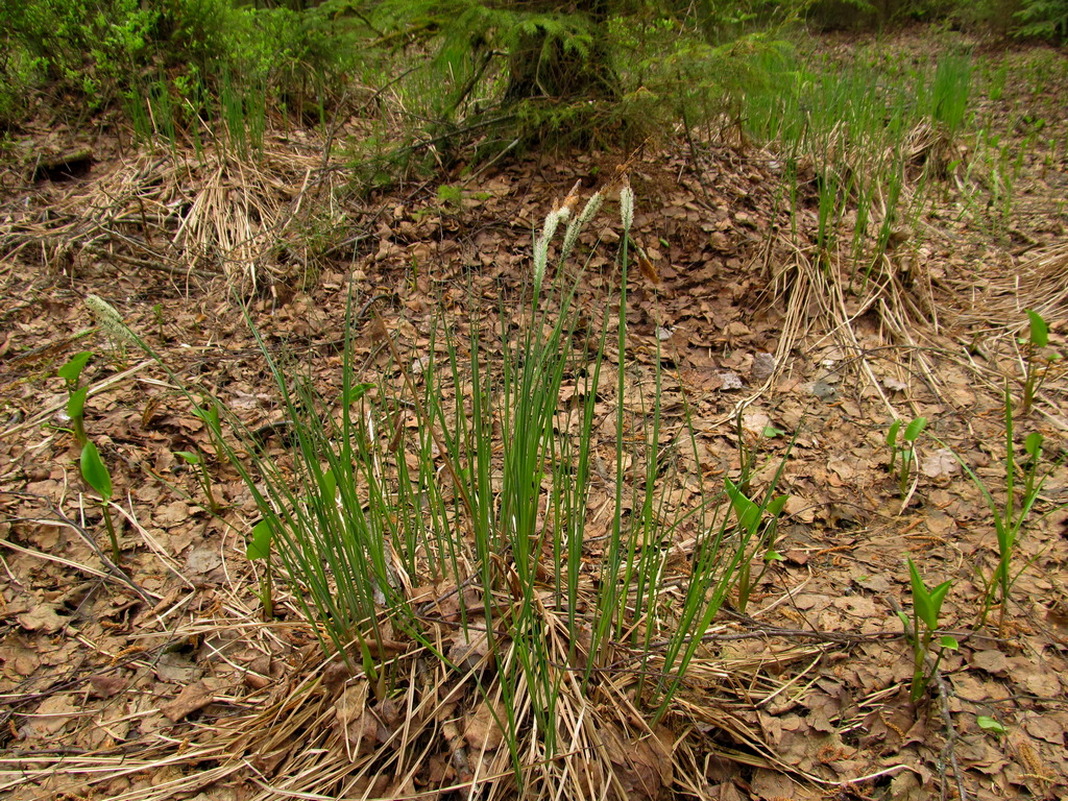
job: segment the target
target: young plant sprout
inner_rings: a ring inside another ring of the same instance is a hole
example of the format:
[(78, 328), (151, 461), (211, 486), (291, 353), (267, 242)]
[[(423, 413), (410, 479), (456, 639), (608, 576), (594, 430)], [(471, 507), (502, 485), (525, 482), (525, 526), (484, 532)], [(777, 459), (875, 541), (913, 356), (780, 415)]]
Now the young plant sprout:
[(1052, 469), (1039, 474), (1044, 438), (1039, 432), (1032, 432), (1024, 440), (1024, 450), (1028, 457), (1027, 462), (1020, 462), (1015, 453), (1013, 409), (1008, 383), (1004, 389), (1005, 402), (1004, 418), (1005, 426), (1005, 501), (1000, 503), (986, 483), (960, 456), (953, 452), (955, 458), (980, 492), (993, 517), (999, 555), (997, 565), (990, 577), (982, 577), (985, 584), (984, 602), (979, 624), (984, 625), (995, 600), (999, 603), (999, 630), (1003, 629), (1006, 609), (1012, 588), (1021, 571), (1013, 571), (1012, 563), (1016, 545), (1029, 516)]
[(926, 427), (928, 421), (926, 417), (917, 417), (906, 425), (902, 434), (901, 429), (904, 424), (902, 420), (895, 420), (889, 429), (886, 439), (886, 443), (891, 450), (891, 457), (889, 469), (892, 474), (900, 457), (900, 462), (897, 469), (899, 484), (899, 493), (904, 498), (908, 491), (909, 483), (913, 468), (916, 463), (915, 446), (916, 441)]
[(1025, 311), (1029, 318), (1029, 335), (1027, 339), (1019, 338), (1019, 342), (1023, 347), (1024, 375), (1024, 383), (1020, 411), (1022, 415), (1028, 415), (1033, 405), (1035, 396), (1042, 385), (1052, 364), (1059, 360), (1060, 354), (1043, 354), (1049, 343), (1049, 326), (1043, 316), (1034, 310), (1028, 309)]
[(212, 481), (202, 454), (198, 452), (178, 451), (174, 454), (182, 459), (185, 463), (196, 468), (198, 479), (207, 499), (209, 511), (216, 514), (221, 508), (215, 498), (212, 487)]
[(88, 386), (80, 387), (80, 377), (87, 363), (92, 357), (92, 352), (84, 351), (75, 355), (58, 370), (57, 374), (64, 380), (68, 394), (66, 413), (71, 422), (73, 433), (80, 447), (84, 447), (87, 441), (87, 437), (84, 427), (84, 407), (88, 391)]
[(251, 537), (246, 548), (246, 557), (251, 561), (260, 560), (264, 562), (264, 569), (260, 576), (260, 599), (262, 604), (264, 617), (268, 620), (274, 616), (271, 556), (271, 549), (273, 537), (273, 531), (269, 519), (265, 518), (252, 527)]
[[(945, 649), (955, 650), (958, 646), (957, 640), (949, 635), (937, 635), (941, 606), (953, 582), (949, 580), (929, 589), (924, 582), (911, 558), (908, 563), (913, 602), (913, 611), (911, 622), (904, 612), (897, 612), (904, 626), (906, 636), (912, 646), (914, 664), (910, 692), (912, 702), (917, 703), (924, 695), (930, 683), (935, 677)], [(937, 636), (937, 650), (934, 662), (928, 670), (927, 657)]]

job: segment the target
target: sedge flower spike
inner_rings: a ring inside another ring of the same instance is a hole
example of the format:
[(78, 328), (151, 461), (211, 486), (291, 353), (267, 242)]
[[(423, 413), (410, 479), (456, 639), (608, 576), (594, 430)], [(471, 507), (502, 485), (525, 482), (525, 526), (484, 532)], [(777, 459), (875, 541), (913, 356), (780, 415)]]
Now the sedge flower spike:
[(621, 188), (619, 196), (621, 219), (624, 231), (629, 231), (633, 223), (634, 209), (634, 193), (631, 186), (627, 185)]
[(100, 327), (116, 347), (121, 347), (128, 343), (137, 346), (138, 342), (125, 323), (121, 315), (111, 304), (94, 294), (88, 294), (84, 301), (87, 308), (91, 311)]
[(565, 232), (561, 254), (561, 261), (569, 256), (577, 241), (579, 234), (585, 226), (596, 214), (600, 207), (604, 197), (600, 191), (589, 198), (582, 211), (569, 222)]
[(548, 251), (549, 243), (555, 235), (560, 222), (567, 219), (570, 215), (570, 209), (566, 206), (562, 206), (548, 213), (545, 218), (541, 235), (535, 238), (533, 254), (534, 270), (534, 286), (535, 292), (539, 292), (543, 282), (547, 267)]
[(540, 292), (546, 271), (548, 252), (548, 240), (543, 236), (535, 239), (533, 253), (533, 269), (534, 289), (535, 293)]

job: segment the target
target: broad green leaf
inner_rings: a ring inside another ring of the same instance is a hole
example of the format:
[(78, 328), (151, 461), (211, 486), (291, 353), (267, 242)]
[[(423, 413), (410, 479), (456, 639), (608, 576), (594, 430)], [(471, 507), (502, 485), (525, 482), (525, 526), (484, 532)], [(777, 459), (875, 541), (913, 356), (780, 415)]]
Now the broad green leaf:
[(1040, 454), (1043, 441), (1043, 435), (1038, 432), (1032, 432), (1025, 440), (1024, 446), (1026, 453), (1034, 459), (1038, 459)]
[(980, 715), (975, 719), (981, 729), (997, 734), (1006, 734), (1007, 728), (993, 717)]
[(940, 645), (944, 648), (951, 650), (958, 650), (959, 644), (956, 638), (950, 635), (943, 635), (940, 639)]
[(905, 431), (904, 436), (905, 440), (910, 443), (915, 442), (926, 426), (928, 421), (926, 417), (921, 416), (914, 419), (910, 422)]
[(1028, 309), (1024, 311), (1028, 315), (1030, 323), (1030, 344), (1036, 348), (1045, 348), (1048, 344), (1048, 336), (1049, 332), (1048, 325), (1042, 315), (1035, 311)]
[(350, 405), (363, 398), (370, 390), (375, 388), (376, 384), (365, 382), (348, 387), (342, 396), (342, 404), (346, 406)]
[(784, 435), (786, 432), (783, 430), (770, 425), (763, 427), (762, 434), (763, 436), (770, 439)]
[(178, 451), (174, 454), (190, 465), (197, 465), (201, 463), (201, 458), (198, 453), (186, 451)]
[(76, 354), (57, 371), (58, 376), (66, 382), (69, 391), (74, 391), (78, 386), (81, 373), (92, 355), (90, 351), (83, 351)]
[(903, 423), (899, 418), (893, 422), (889, 428), (886, 439), (886, 444), (893, 449), (896, 445), (898, 434)]
[(927, 625), (929, 629), (937, 628), (936, 624), (933, 620), (931, 599), (926, 587), (910, 557), (908, 563), (915, 615)]
[(68, 417), (74, 419), (83, 417), (85, 404), (89, 387), (85, 386), (71, 393), (67, 403), (66, 410)]
[(777, 518), (782, 512), (789, 498), (789, 495), (781, 495), (774, 498), (768, 502), (765, 508), (766, 512), (774, 518)]
[(217, 434), (221, 431), (219, 410), (215, 403), (208, 405), (194, 407), (193, 414), (204, 422), (211, 432)]
[(726, 490), (741, 527), (750, 535), (754, 534), (759, 526), (761, 519), (761, 511), (760, 507), (744, 495), (729, 478), (725, 478)]
[(947, 580), (931, 590), (929, 596), (933, 609), (933, 614), (934, 624), (930, 626), (932, 629), (937, 627), (941, 607), (946, 596), (953, 583)]
[(269, 558), (273, 536), (273, 529), (268, 519), (263, 519), (252, 528), (251, 538), (247, 545), (246, 552), (247, 558), (251, 560), (263, 560)]
[(82, 475), (85, 480), (101, 497), (105, 502), (110, 500), (113, 491), (111, 479), (108, 469), (104, 464), (94, 443), (90, 441), (86, 443), (82, 450), (80, 463)]
[(941, 606), (948, 591), (952, 585), (952, 581), (946, 581), (931, 590), (927, 589), (913, 561), (909, 557), (908, 561), (914, 606), (916, 614), (924, 623), (929, 630), (935, 630), (938, 626), (938, 618)]

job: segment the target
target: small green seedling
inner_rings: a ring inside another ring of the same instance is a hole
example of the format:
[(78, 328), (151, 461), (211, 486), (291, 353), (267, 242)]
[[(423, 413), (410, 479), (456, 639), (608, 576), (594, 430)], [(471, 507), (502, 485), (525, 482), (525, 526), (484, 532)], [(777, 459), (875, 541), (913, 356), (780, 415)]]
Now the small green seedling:
[(92, 357), (92, 353), (88, 351), (83, 351), (76, 354), (57, 371), (58, 376), (64, 380), (68, 394), (66, 413), (71, 422), (74, 435), (80, 447), (84, 447), (87, 441), (87, 437), (84, 427), (84, 408), (89, 388), (80, 386), (81, 375), (87, 363)]
[(162, 303), (156, 303), (152, 308), (153, 315), (157, 326), (159, 339), (164, 342), (164, 328), (165, 318)]
[(1008, 730), (1006, 727), (993, 717), (980, 715), (976, 719), (978, 726), (985, 731), (992, 733), (999, 736), (1006, 734)]
[(119, 563), (121, 556), (116, 531), (111, 517), (109, 505), (113, 490), (110, 474), (106, 466), (103, 462), (94, 443), (88, 440), (82, 448), (81, 459), (81, 471), (84, 479), (101, 497), (100, 504), (106, 528), (108, 532), (112, 551), (113, 561)]
[(948, 580), (930, 589), (926, 586), (913, 561), (909, 557), (908, 562), (913, 602), (913, 613), (911, 622), (905, 612), (897, 612), (904, 626), (906, 636), (913, 648), (914, 667), (910, 695), (913, 703), (918, 702), (924, 695), (930, 683), (935, 677), (945, 649), (957, 650), (958, 644), (956, 639), (948, 634), (937, 637), (937, 653), (933, 664), (928, 670), (927, 657), (932, 645), (936, 640), (936, 633), (939, 627), (939, 617), (942, 604), (953, 583)]
[(906, 496), (913, 467), (916, 463), (915, 446), (916, 441), (927, 425), (927, 418), (921, 416), (914, 419), (905, 426), (902, 433), (903, 420), (898, 419), (893, 422), (887, 433), (886, 442), (891, 451), (889, 470), (893, 474), (896, 464), (899, 483), (899, 492), (902, 497)]
[(212, 400), (205, 398), (201, 405), (194, 405), (193, 414), (205, 424), (212, 441), (218, 460), (226, 452), (222, 442), (222, 435), (221, 418), (219, 408)]
[(1027, 339), (1021, 337), (1018, 341), (1023, 348), (1024, 372), (1024, 384), (1020, 410), (1022, 415), (1028, 415), (1032, 408), (1035, 396), (1045, 379), (1049, 369), (1060, 358), (1060, 354), (1044, 354), (1049, 342), (1049, 327), (1042, 315), (1035, 311), (1029, 309), (1025, 311), (1029, 318), (1029, 335)]
[(989, 714), (980, 714), (974, 720), (984, 732), (989, 732), (1000, 737), (1005, 734), (1008, 734), (1008, 729), (999, 721), (989, 716)]
[(265, 518), (258, 523), (252, 528), (251, 537), (246, 548), (246, 556), (250, 561), (263, 560), (264, 568), (260, 578), (260, 598), (263, 608), (264, 618), (269, 619), (273, 617), (273, 596), (271, 554), (271, 549), (273, 538), (273, 529), (269, 520)]
[(174, 453), (187, 464), (196, 468), (199, 481), (207, 499), (209, 511), (215, 514), (221, 509), (215, 498), (213, 491), (211, 477), (208, 471), (207, 466), (202, 454), (198, 452), (180, 451)]

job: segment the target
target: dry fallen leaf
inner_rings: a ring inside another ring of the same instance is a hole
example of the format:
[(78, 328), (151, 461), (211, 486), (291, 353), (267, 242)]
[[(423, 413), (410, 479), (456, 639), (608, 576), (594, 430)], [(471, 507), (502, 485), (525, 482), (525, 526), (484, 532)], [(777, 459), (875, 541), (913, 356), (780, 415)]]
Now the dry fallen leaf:
[(109, 698), (121, 692), (127, 685), (127, 680), (120, 676), (109, 674), (95, 675), (90, 677), (90, 683), (92, 690), (92, 696), (99, 698)]
[(926, 455), (921, 461), (920, 469), (923, 474), (930, 478), (953, 475), (959, 472), (960, 465), (950, 449), (941, 448)]
[(39, 631), (50, 634), (60, 631), (68, 623), (68, 618), (58, 615), (54, 607), (47, 604), (38, 604), (29, 611), (19, 615), (17, 619), (22, 627), (30, 631)]
[(500, 722), (506, 721), (504, 705), (498, 701), (492, 704), (484, 699), (475, 709), (474, 713), (467, 718), (464, 731), (464, 738), (472, 749), (479, 750), (491, 751), (502, 743), (504, 735)]
[(176, 723), (211, 703), (219, 686), (219, 680), (206, 678), (185, 687), (173, 701), (160, 706), (160, 710), (172, 723)]

